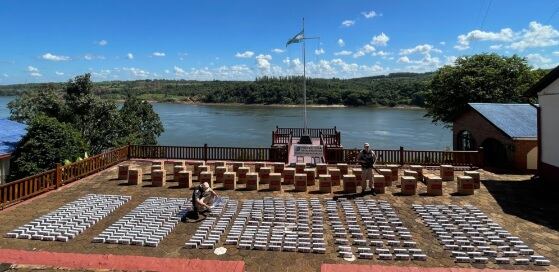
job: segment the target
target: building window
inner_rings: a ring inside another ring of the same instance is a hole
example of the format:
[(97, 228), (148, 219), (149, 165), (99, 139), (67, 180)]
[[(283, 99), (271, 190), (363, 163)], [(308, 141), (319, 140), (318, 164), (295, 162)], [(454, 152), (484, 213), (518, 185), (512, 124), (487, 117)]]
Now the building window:
[(458, 142), (457, 140), (458, 146), (458, 150), (474, 150), (475, 148), (475, 141), (470, 131), (464, 130), (458, 134)]

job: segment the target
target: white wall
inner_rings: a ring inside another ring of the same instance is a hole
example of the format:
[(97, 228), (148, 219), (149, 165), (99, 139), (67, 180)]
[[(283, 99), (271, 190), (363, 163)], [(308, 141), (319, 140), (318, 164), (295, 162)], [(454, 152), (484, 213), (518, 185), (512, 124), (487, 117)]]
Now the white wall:
[(539, 102), (541, 109), (541, 138), (542, 152), (541, 156), (542, 162), (559, 167), (559, 92), (559, 78), (539, 93)]

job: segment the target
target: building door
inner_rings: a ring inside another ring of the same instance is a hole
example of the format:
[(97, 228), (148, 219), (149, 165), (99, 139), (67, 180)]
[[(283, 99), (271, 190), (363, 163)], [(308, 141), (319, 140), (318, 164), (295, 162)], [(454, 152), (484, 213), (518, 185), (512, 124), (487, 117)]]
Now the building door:
[(505, 146), (501, 142), (497, 140), (492, 138), (487, 138), (482, 144), (484, 151), (484, 164), (491, 167), (503, 168), (507, 166), (507, 158)]

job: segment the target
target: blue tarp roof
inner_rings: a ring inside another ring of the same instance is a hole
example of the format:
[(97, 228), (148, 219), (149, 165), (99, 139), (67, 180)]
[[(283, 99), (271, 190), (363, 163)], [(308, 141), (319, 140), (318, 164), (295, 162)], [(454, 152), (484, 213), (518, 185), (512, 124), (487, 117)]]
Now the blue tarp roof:
[(13, 121), (6, 119), (0, 119), (0, 155), (10, 154), (15, 148), (16, 144), (25, 136), (26, 132), (27, 125), (23, 124)]
[(537, 138), (537, 111), (535, 107), (529, 104), (511, 104), (489, 103), (469, 103), (470, 106), (488, 120), (495, 126), (501, 130), (511, 138)]

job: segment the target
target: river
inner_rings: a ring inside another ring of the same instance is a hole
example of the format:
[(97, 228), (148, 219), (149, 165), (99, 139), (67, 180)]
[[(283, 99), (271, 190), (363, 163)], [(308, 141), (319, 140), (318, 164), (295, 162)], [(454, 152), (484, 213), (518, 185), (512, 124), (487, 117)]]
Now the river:
[[(200, 146), (206, 143), (212, 146), (219, 146), (268, 147), (271, 143), (271, 135), (276, 126), (283, 127), (303, 127), (303, 109), (298, 107), (253, 106), (231, 105), (202, 105), (155, 103), (154, 108), (159, 115), (164, 125), (165, 131), (159, 138), (159, 144), (166, 145)], [(342, 144), (346, 147), (361, 147), (364, 142), (369, 142), (374, 148), (383, 149), (393, 149), (402, 146), (408, 149), (427, 150), (441, 150), (452, 147), (452, 134), (448, 128), (433, 124), (429, 118), (424, 117), (425, 109), (413, 109), (366, 107), (349, 107), (347, 108), (308, 108), (309, 127), (318, 128), (326, 128), (336, 126), (341, 133)], [(6, 104), (15, 97), (0, 97), (0, 118), (6, 118), (10, 115)]]

